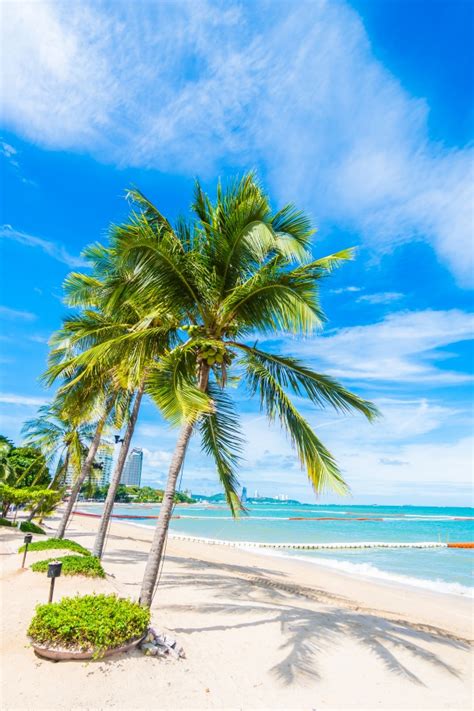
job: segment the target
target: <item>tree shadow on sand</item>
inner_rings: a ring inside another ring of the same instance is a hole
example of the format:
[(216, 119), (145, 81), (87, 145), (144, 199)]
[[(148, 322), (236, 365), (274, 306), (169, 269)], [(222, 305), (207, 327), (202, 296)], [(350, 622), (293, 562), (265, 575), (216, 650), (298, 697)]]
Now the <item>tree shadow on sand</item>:
[[(416, 684), (424, 685), (420, 678), (400, 659), (400, 655), (408, 652), (414, 657), (434, 666), (440, 671), (460, 679), (460, 672), (442, 659), (441, 655), (423, 646), (435, 643), (443, 647), (467, 651), (471, 648), (469, 643), (437, 628), (412, 624), (406, 621), (391, 620), (373, 611), (360, 612), (343, 606), (328, 605), (328, 599), (321, 600), (325, 605), (323, 610), (313, 609), (315, 603), (301, 595), (301, 602), (295, 603), (293, 595), (281, 589), (273, 582), (262, 579), (260, 583), (249, 585), (250, 581), (233, 576), (215, 572), (212, 568), (206, 572), (193, 570), (192, 574), (164, 575), (160, 585), (162, 589), (192, 585), (211, 590), (217, 599), (215, 603), (192, 605), (165, 605), (165, 609), (178, 612), (195, 611), (215, 617), (220, 614), (227, 616), (231, 614), (234, 619), (249, 614), (258, 618), (248, 621), (198, 627), (175, 627), (171, 630), (178, 634), (191, 634), (202, 631), (212, 632), (279, 624), (283, 640), (280, 649), (285, 654), (280, 662), (269, 670), (287, 686), (302, 676), (321, 679), (318, 660), (327, 654), (328, 648), (349, 639), (368, 650), (384, 665), (387, 670)], [(230, 602), (221, 602), (226, 597), (230, 598)], [(181, 559), (183, 565), (190, 565)]]

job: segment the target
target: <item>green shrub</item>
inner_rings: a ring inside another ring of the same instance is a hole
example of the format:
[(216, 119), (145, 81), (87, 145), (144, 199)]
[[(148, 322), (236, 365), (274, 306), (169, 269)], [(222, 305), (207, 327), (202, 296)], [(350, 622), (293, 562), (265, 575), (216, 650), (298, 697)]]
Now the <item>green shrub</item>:
[(67, 575), (81, 575), (91, 577), (96, 577), (105, 578), (105, 572), (98, 558), (93, 556), (72, 555), (69, 555), (57, 558), (51, 558), (37, 562), (31, 565), (31, 569), (35, 572), (47, 572), (49, 562), (59, 559), (62, 563), (62, 574)]
[(20, 526), (20, 530), (24, 532), (30, 532), (32, 533), (46, 535), (46, 532), (39, 526), (30, 521), (23, 521)]
[[(77, 543), (68, 539), (55, 539), (53, 538), (42, 541), (34, 542), (29, 545), (29, 551), (37, 551), (55, 549), (67, 549), (86, 556), (92, 555), (88, 550)], [(24, 545), (19, 548), (19, 552), (23, 552), (25, 548)]]
[(44, 645), (78, 651), (89, 652), (93, 651), (96, 658), (109, 649), (121, 646), (145, 634), (150, 620), (150, 611), (127, 599), (118, 598), (114, 595), (88, 595), (65, 598), (55, 603), (39, 605), (28, 629), (28, 633), (34, 642)]
[(15, 527), (15, 523), (12, 523), (14, 522), (10, 520), (2, 517), (0, 517), (0, 526)]

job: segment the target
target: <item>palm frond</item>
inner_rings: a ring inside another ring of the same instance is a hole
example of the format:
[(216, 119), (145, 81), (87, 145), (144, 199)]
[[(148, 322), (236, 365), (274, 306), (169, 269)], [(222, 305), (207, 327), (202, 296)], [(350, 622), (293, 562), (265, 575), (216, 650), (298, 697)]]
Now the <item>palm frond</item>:
[(199, 421), (199, 426), (203, 451), (214, 459), (218, 475), (223, 487), (228, 505), (234, 517), (238, 516), (243, 509), (238, 492), (239, 483), (236, 472), (240, 463), (243, 441), (238, 421), (238, 417), (230, 397), (219, 387), (210, 382), (207, 392), (213, 402), (214, 408), (212, 412), (202, 417)]
[(357, 411), (366, 416), (369, 421), (373, 421), (380, 414), (374, 404), (361, 398), (348, 390), (337, 381), (329, 376), (314, 372), (295, 358), (278, 356), (240, 343), (231, 342), (232, 345), (244, 351), (251, 360), (264, 366), (279, 385), (283, 388), (290, 388), (295, 395), (308, 397), (311, 402), (322, 408), (329, 403), (336, 411), (346, 413)]
[(320, 493), (328, 488), (340, 493), (346, 493), (348, 489), (335, 460), (331, 454), (315, 434), (307, 422), (298, 411), (276, 379), (265, 365), (253, 356), (249, 355), (244, 364), (247, 382), (252, 395), (259, 394), (261, 407), (266, 413), (270, 421), (278, 419), (289, 436), (290, 440), (297, 452), (300, 461), (306, 470), (309, 479), (316, 493)]
[(309, 274), (299, 273), (301, 267), (291, 270), (283, 270), (280, 257), (276, 257), (271, 262), (265, 265), (246, 281), (232, 290), (220, 305), (220, 318), (225, 322), (230, 323), (234, 320), (243, 325), (247, 325), (264, 333), (279, 330), (310, 334), (326, 320), (319, 304), (315, 280)]
[(159, 362), (151, 365), (147, 376), (145, 390), (159, 408), (165, 418), (175, 425), (181, 424), (183, 421), (194, 422), (200, 415), (212, 412), (213, 405), (209, 396), (198, 388), (196, 384), (196, 356), (189, 348), (177, 347), (162, 356)]

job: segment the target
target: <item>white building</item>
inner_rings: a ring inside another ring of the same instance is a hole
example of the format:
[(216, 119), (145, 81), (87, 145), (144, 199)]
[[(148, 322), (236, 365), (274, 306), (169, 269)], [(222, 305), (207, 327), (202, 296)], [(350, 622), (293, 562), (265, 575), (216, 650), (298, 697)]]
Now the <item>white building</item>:
[[(109, 485), (112, 473), (114, 448), (112, 443), (107, 440), (102, 440), (97, 452), (91, 474), (93, 478), (97, 481), (98, 486), (104, 486)], [(78, 472), (74, 472), (72, 467), (70, 464), (66, 473), (66, 483), (68, 487), (71, 487)]]
[(122, 473), (121, 484), (128, 486), (141, 486), (141, 480), (143, 456), (143, 452), (141, 448), (133, 448), (129, 454)]

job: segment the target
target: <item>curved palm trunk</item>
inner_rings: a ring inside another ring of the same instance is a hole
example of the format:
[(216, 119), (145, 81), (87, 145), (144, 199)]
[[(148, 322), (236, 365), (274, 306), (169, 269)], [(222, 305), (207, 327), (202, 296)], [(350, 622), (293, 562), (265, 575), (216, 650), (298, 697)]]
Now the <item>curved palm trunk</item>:
[(106, 422), (112, 408), (113, 402), (108, 405), (98, 424), (91, 444), (87, 455), (82, 467), (80, 474), (73, 487), (56, 534), (56, 538), (63, 538), (65, 534), (66, 528), (68, 522), (74, 505), (81, 488), (85, 480), (90, 473), (100, 442), (102, 433)]
[(113, 508), (118, 487), (119, 487), (123, 470), (138, 416), (144, 389), (144, 382), (138, 389), (132, 411), (120, 450), (119, 455), (110, 485), (108, 490), (103, 512), (94, 544), (92, 554), (100, 558), (102, 557), (106, 534)]
[[(151, 607), (154, 591), (163, 554), (173, 507), (177, 482), (185, 457), (186, 451), (193, 429), (194, 423), (187, 422), (182, 426), (170, 466), (166, 485), (151, 548), (148, 557), (141, 588), (139, 602), (142, 606)], [(199, 387), (203, 392), (206, 390), (209, 376), (209, 367), (202, 364), (199, 380)]]

